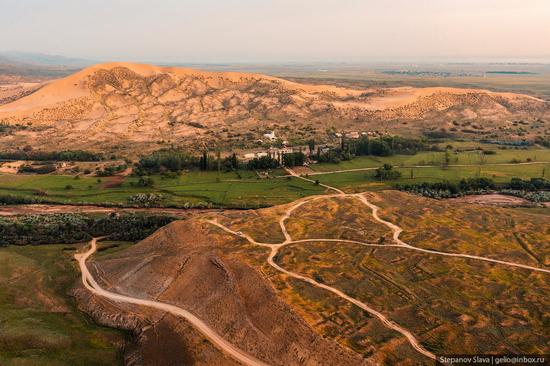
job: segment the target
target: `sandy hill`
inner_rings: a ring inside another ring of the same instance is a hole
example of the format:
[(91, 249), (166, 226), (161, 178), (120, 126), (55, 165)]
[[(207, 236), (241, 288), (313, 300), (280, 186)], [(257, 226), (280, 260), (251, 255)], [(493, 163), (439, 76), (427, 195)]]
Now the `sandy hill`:
[[(382, 121), (384, 129), (399, 133), (418, 133), (419, 129), (452, 128), (451, 120), (466, 120), (497, 129), (504, 126), (505, 120), (546, 118), (549, 113), (548, 104), (533, 97), (509, 93), (496, 93), (483, 90), (447, 88), (413, 88), (409, 87), (359, 90), (330, 86), (300, 84), (272, 77), (255, 74), (206, 72), (190, 69), (125, 63), (95, 64), (68, 77), (50, 82), (32, 93), (0, 106), (0, 121), (19, 126), (9, 136), (0, 136), (0, 140), (8, 146), (17, 146), (25, 143), (47, 148), (55, 146), (101, 148), (117, 146), (121, 149), (150, 149), (163, 143), (192, 144), (202, 141), (252, 142), (268, 129), (284, 130), (286, 138), (305, 138), (326, 133), (327, 128), (362, 130), (380, 128)], [(409, 122), (430, 121), (429, 125)]]

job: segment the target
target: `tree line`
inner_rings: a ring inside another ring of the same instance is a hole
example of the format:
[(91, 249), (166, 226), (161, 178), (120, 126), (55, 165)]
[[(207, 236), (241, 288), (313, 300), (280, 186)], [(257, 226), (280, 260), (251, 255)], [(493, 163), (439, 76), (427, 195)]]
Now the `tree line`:
[(366, 136), (353, 140), (343, 138), (339, 146), (324, 152), (320, 146), (316, 147), (314, 140), (308, 140), (309, 153), (301, 150), (289, 153), (279, 153), (275, 156), (268, 155), (251, 159), (246, 162), (240, 161), (234, 152), (222, 158), (219, 151), (212, 155), (207, 149), (198, 155), (174, 149), (163, 149), (141, 158), (138, 163), (136, 172), (139, 175), (169, 171), (175, 172), (190, 169), (195, 169), (207, 171), (229, 171), (241, 169), (258, 170), (274, 169), (282, 166), (289, 167), (302, 166), (308, 159), (323, 162), (337, 163), (343, 160), (349, 160), (356, 156), (366, 155), (381, 156), (388, 156), (396, 154), (414, 154), (423, 150), (436, 149), (436, 147), (430, 147), (426, 140), (406, 138), (397, 136), (387, 136), (371, 139)]
[(99, 217), (95, 217), (78, 214), (54, 214), (52, 215), (26, 215), (14, 217), (0, 218), (0, 246), (11, 245), (35, 245), (56, 243), (61, 244), (68, 244), (86, 241), (93, 237), (106, 236), (109, 240), (136, 241), (144, 239), (160, 228), (175, 220), (174, 217), (158, 215), (143, 215), (131, 214), (117, 215), (113, 214)]
[(415, 184), (397, 184), (395, 187), (400, 190), (416, 194), (433, 198), (445, 198), (458, 197), (467, 194), (475, 194), (498, 190), (506, 192), (510, 190), (517, 191), (531, 192), (546, 191), (550, 190), (550, 181), (543, 178), (533, 178), (525, 180), (518, 178), (512, 178), (510, 182), (501, 184), (497, 184), (491, 178), (482, 177), (478, 178), (469, 178), (460, 180), (458, 183), (448, 181), (438, 182), (427, 182)]
[(315, 154), (312, 150), (312, 144), (309, 144), (310, 148), (310, 158), (321, 163), (329, 162), (330, 163), (336, 163), (353, 159), (356, 156), (391, 156), (396, 154), (413, 155), (421, 151), (434, 150), (439, 150), (437, 146), (430, 146), (426, 139), (407, 138), (398, 136), (385, 136), (377, 138), (370, 138), (367, 136), (362, 136), (357, 139), (350, 139), (342, 138), (340, 146), (325, 152), (318, 146)]
[(214, 156), (207, 151), (203, 151), (201, 155), (194, 155), (184, 151), (173, 149), (163, 149), (158, 151), (154, 152), (149, 155), (141, 157), (136, 167), (136, 174), (141, 175), (144, 173), (162, 173), (167, 171), (176, 172), (194, 169), (208, 171), (220, 170), (227, 171), (239, 169), (241, 165), (235, 153), (222, 158), (219, 152)]
[(69, 150), (48, 152), (29, 149), (20, 150), (11, 152), (0, 152), (0, 160), (19, 160), (42, 161), (100, 161), (104, 159), (102, 154), (81, 150)]

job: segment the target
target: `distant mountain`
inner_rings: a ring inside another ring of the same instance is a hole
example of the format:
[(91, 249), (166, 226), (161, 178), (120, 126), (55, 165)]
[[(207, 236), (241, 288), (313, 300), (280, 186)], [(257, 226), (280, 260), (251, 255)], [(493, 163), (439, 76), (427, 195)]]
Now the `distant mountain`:
[(412, 87), (355, 89), (323, 85), (308, 85), (258, 74), (201, 71), (190, 69), (127, 63), (112, 63), (92, 66), (65, 78), (53, 81), (38, 90), (15, 101), (0, 106), (0, 122), (27, 127), (7, 136), (0, 135), (0, 144), (7, 147), (30, 145), (47, 149), (66, 148), (113, 149), (142, 152), (172, 145), (230, 144), (241, 148), (254, 146), (266, 131), (276, 130), (276, 135), (290, 141), (305, 141), (312, 138), (319, 142), (338, 131), (375, 132), (417, 136), (427, 131), (470, 138), (530, 138), (544, 132), (545, 122), (550, 118), (550, 103), (523, 94), (499, 93), (478, 89), (442, 88), (416, 88)]
[(55, 79), (67, 76), (85, 67), (95, 63), (89, 60), (60, 56), (10, 51), (12, 52), (0, 52), (0, 84), (9, 84), (13, 82), (40, 82), (51, 79)]
[(21, 64), (46, 67), (50, 67), (54, 66), (56, 67), (79, 68), (89, 66), (98, 62), (95, 61), (77, 58), (72, 58), (63, 56), (34, 53), (11, 51), (6, 52), (0, 52), (0, 62), (6, 63)]

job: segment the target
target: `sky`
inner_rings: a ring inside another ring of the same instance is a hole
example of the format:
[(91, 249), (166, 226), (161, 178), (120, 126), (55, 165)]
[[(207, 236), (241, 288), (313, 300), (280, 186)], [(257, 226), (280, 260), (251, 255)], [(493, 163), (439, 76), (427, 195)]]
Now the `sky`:
[(0, 51), (19, 51), (61, 55), (96, 60), (159, 62), (301, 62), (456, 61), (550, 61), (550, 0), (193, 0), (0, 0)]

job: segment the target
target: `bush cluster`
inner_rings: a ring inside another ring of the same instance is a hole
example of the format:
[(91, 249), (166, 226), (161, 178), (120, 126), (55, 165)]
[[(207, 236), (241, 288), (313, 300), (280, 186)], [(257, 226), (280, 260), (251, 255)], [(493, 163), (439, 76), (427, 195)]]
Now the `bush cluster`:
[(56, 171), (57, 170), (54, 164), (34, 165), (26, 164), (19, 167), (18, 171), (24, 173), (46, 174), (48, 174)]
[(163, 196), (159, 194), (151, 193), (139, 193), (128, 197), (128, 201), (132, 206), (141, 207), (150, 207), (159, 206), (163, 200)]
[(529, 191), (521, 190), (503, 189), (500, 193), (504, 194), (518, 197), (526, 199), (533, 202), (539, 203), (546, 202), (550, 202), (550, 191)]
[(462, 179), (458, 184), (456, 183), (447, 181), (431, 183), (426, 182), (418, 184), (397, 184), (396, 188), (400, 190), (419, 195), (437, 199), (458, 197), (467, 194), (480, 194), (495, 190), (496, 186), (493, 180), (488, 178), (470, 178), (466, 179)]

